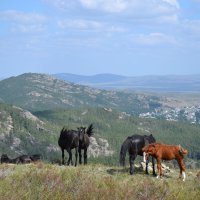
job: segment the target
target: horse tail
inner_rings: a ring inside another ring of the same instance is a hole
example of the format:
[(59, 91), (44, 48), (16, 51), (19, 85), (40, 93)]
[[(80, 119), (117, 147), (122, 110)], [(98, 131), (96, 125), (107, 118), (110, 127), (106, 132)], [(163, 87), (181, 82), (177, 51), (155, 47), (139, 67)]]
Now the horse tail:
[(93, 134), (93, 127), (94, 129), (93, 124), (90, 124), (89, 127), (88, 127), (86, 132), (89, 137), (91, 137)]
[(61, 139), (64, 135), (64, 133), (68, 131), (66, 127), (65, 126), (61, 129), (60, 133), (60, 137)]
[(182, 148), (180, 144), (179, 147), (179, 151), (182, 155), (187, 154), (188, 154), (188, 150), (184, 149), (183, 150), (183, 146)]
[(126, 153), (130, 146), (130, 142), (128, 138), (123, 142), (122, 146), (121, 144), (120, 157), (120, 161), (119, 159), (120, 165), (125, 166), (125, 161)]

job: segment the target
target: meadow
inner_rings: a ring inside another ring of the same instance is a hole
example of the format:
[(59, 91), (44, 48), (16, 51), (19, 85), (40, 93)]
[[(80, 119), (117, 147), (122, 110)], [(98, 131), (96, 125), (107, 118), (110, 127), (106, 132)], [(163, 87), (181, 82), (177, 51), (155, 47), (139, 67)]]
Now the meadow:
[(158, 179), (151, 174), (146, 176), (143, 171), (137, 170), (133, 176), (129, 175), (128, 168), (124, 168), (117, 166), (109, 166), (97, 164), (90, 164), (86, 166), (80, 166), (76, 167), (70, 166), (61, 166), (40, 162), (36, 164), (16, 165), (0, 164), (0, 194), (1, 200), (14, 200), (18, 199), (23, 200), (31, 199), (46, 200), (52, 199), (57, 200), (65, 199), (66, 200), (94, 200), (98, 199), (105, 200), (135, 199), (140, 200), (183, 200), (198, 200), (200, 196), (200, 180), (196, 175), (199, 170), (187, 170), (187, 178), (185, 182), (177, 179), (179, 171), (174, 169), (174, 172), (167, 176), (165, 176), (161, 179)]

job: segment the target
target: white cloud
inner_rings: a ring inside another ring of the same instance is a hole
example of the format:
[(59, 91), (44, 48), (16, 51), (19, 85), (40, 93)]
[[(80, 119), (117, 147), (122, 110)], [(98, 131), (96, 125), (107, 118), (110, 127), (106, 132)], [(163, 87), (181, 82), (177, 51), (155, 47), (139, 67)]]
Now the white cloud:
[(177, 7), (175, 8), (180, 8), (179, 4), (177, 0), (163, 0), (163, 2), (165, 2), (171, 5)]
[(23, 23), (39, 23), (37, 22), (41, 23), (45, 22), (47, 19), (46, 17), (37, 13), (26, 13), (20, 12), (13, 10), (6, 10), (8, 11), (4, 11), (0, 12), (0, 19), (5, 20), (16, 22)]
[(142, 34), (135, 36), (134, 36), (132, 41), (137, 44), (144, 45), (152, 45), (169, 44), (176, 44), (176, 39), (172, 36), (167, 35), (162, 33), (151, 33), (147, 35)]
[(62, 10), (66, 10), (70, 8), (80, 8), (81, 5), (83, 8), (91, 10), (97, 10), (110, 13), (127, 13), (134, 16), (135, 15), (145, 16), (145, 15), (161, 13), (172, 13), (176, 12), (180, 8), (179, 4), (177, 0), (41, 0), (53, 6)]
[(127, 9), (127, 5), (128, 7), (127, 1), (121, 0), (108, 0), (110, 1), (102, 0), (80, 0), (81, 4), (85, 7), (91, 9), (101, 9), (105, 11), (112, 12), (118, 12), (125, 11), (123, 10)]
[(82, 29), (98, 29), (102, 27), (102, 24), (100, 22), (96, 21), (88, 20), (79, 19), (76, 19), (72, 20), (59, 20), (58, 22), (58, 26), (63, 29), (69, 28)]
[(151, 11), (156, 12), (173, 12), (178, 9), (179, 9), (179, 5), (177, 0), (108, 0), (79, 0), (83, 7), (90, 9), (94, 9), (101, 10), (114, 13), (126, 12), (134, 14), (135, 12), (140, 14), (151, 13)]
[(25, 33), (30, 33), (41, 32), (45, 30), (46, 28), (47, 27), (41, 24), (31, 24), (29, 25), (25, 24), (27, 25), (21, 24), (18, 25), (14, 25), (16, 26), (11, 29), (14, 31), (19, 31)]
[(175, 14), (171, 15), (164, 15), (157, 18), (157, 21), (161, 23), (166, 23), (175, 24), (179, 23), (179, 20), (177, 15)]
[(4, 11), (0, 12), (0, 20), (3, 20), (9, 22), (11, 26), (11, 30), (13, 31), (28, 32), (40, 32), (45, 30), (46, 28), (46, 24), (47, 18), (43, 15), (41, 15), (37, 13), (25, 13), (12, 10), (6, 10), (8, 11)]
[(74, 19), (68, 20), (70, 19), (66, 19), (64, 20), (60, 20), (57, 22), (58, 26), (62, 29), (70, 29), (68, 30), (75, 29), (83, 30), (94, 31), (101, 31), (105, 33), (105, 32), (114, 33), (123, 33), (127, 31), (127, 29), (121, 26), (113, 25), (114, 24), (105, 23), (93, 20), (78, 19)]
[(57, 9), (64, 10), (64, 11), (68, 9), (69, 8), (71, 8), (77, 5), (77, 1), (79, 0), (41, 0), (44, 2), (57, 8)]
[(199, 38), (200, 38), (200, 20), (185, 20), (182, 22), (182, 26), (183, 28), (185, 33), (187, 33), (187, 35), (191, 37), (191, 36), (195, 36)]

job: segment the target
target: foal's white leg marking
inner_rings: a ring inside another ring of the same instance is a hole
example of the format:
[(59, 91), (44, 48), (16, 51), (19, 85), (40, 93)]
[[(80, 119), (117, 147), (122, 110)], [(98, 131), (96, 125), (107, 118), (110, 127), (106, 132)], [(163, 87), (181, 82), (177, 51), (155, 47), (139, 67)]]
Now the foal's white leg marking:
[(157, 179), (161, 177), (158, 175), (157, 175), (156, 179), (157, 177)]
[(183, 181), (185, 181), (186, 177), (186, 173), (184, 172), (182, 172)]
[(146, 154), (147, 153), (143, 152), (143, 160), (146, 164)]

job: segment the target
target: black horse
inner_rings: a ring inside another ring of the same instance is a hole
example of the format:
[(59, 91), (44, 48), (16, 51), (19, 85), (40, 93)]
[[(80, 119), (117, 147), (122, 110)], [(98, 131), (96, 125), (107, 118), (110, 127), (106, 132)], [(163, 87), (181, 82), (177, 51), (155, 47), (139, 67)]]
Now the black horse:
[[(90, 124), (85, 133), (82, 139), (83, 140), (79, 140), (79, 164), (82, 164), (82, 155), (81, 151), (83, 148), (84, 152), (84, 164), (87, 164), (87, 150), (89, 146), (90, 142), (89, 137), (91, 137), (93, 134), (93, 126), (94, 125)], [(86, 129), (84, 126), (84, 130)], [(83, 128), (82, 126), (81, 128)]]
[(87, 161), (87, 149), (89, 145), (89, 139), (88, 137), (92, 135), (92, 131), (93, 127), (92, 124), (88, 127), (87, 131), (84, 130), (87, 128), (83, 127), (78, 128), (78, 130), (68, 130), (64, 127), (61, 131), (60, 136), (58, 140), (58, 145), (60, 146), (62, 153), (62, 163), (64, 166), (64, 150), (67, 150), (69, 157), (67, 163), (67, 165), (69, 165), (71, 161), (72, 166), (73, 165), (72, 154), (71, 150), (75, 148), (75, 166), (77, 165), (77, 161), (78, 153), (79, 151), (79, 163), (81, 164), (82, 162), (81, 157), (82, 157), (81, 153), (81, 149), (84, 149), (84, 162), (86, 165)]
[(69, 165), (71, 161), (71, 165), (73, 165), (72, 156), (72, 152), (71, 150), (75, 148), (75, 159), (76, 157), (75, 164), (76, 167), (77, 163), (78, 152), (79, 144), (79, 139), (83, 138), (83, 137), (85, 130), (82, 128), (78, 128), (78, 130), (69, 130), (64, 127), (63, 128), (60, 133), (60, 136), (58, 140), (58, 145), (60, 146), (62, 153), (62, 163), (64, 166), (64, 150), (66, 150), (68, 152), (69, 156), (67, 163), (67, 165)]
[[(136, 159), (137, 155), (143, 156), (143, 153), (142, 148), (146, 145), (151, 143), (155, 143), (156, 141), (152, 134), (148, 135), (150, 136), (142, 135), (134, 135), (127, 137), (127, 138), (123, 143), (121, 147), (120, 154), (120, 164), (123, 166), (125, 166), (125, 159), (126, 153), (128, 150), (129, 154), (130, 170), (130, 174), (133, 174), (134, 170), (134, 160)], [(154, 176), (155, 174), (155, 164), (154, 159), (152, 156), (153, 174)], [(146, 174), (148, 174), (148, 159), (146, 162)]]

